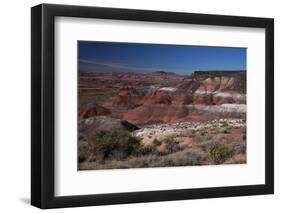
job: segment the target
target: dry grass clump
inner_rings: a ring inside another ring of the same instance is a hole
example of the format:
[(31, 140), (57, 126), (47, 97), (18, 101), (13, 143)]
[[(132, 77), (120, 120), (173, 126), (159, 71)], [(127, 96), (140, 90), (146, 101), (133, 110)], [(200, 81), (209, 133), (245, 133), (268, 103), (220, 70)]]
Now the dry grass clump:
[(179, 142), (177, 141), (172, 137), (168, 137), (164, 139), (162, 143), (165, 144), (165, 147), (168, 153), (172, 153), (180, 150)]
[(246, 155), (244, 154), (237, 154), (235, 155), (231, 158), (225, 161), (224, 163), (227, 164), (245, 164), (247, 160), (246, 157)]
[(212, 161), (216, 164), (221, 164), (225, 162), (225, 161), (233, 156), (234, 152), (234, 150), (233, 150), (227, 146), (219, 143), (214, 143), (209, 149), (209, 156)]
[(80, 142), (78, 148), (78, 161), (81, 162), (82, 162), (88, 159), (91, 155), (90, 149), (89, 148), (89, 144), (86, 142)]

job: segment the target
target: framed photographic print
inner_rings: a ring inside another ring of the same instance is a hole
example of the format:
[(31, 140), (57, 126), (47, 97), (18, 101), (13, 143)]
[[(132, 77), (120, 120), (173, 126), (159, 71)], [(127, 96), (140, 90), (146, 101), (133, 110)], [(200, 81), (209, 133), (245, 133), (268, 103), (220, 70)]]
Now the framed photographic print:
[(266, 194), (274, 193), (274, 20), (269, 18), (245, 17), (107, 8), (42, 4), (31, 8), (32, 80), (31, 201), (32, 205), (42, 208), (52, 208), (97, 205), (146, 202)]

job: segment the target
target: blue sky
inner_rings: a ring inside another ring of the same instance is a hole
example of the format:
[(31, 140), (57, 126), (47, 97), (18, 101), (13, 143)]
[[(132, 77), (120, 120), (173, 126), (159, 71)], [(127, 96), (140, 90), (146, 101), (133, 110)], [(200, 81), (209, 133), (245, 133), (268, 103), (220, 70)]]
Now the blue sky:
[(108, 42), (78, 41), (78, 62), (79, 70), (106, 71), (113, 72), (111, 71), (140, 72), (152, 72), (161, 70), (164, 71), (174, 72), (180, 74), (189, 74), (196, 70), (246, 70), (246, 48), (218, 47), (197, 46), (179, 45), (153, 44), (126, 43)]

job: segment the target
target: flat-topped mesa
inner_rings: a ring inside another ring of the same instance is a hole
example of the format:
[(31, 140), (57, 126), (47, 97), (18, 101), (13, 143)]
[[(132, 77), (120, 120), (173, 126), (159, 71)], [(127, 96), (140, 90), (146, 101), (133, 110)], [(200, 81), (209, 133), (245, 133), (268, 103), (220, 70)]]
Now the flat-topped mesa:
[(197, 77), (201, 78), (206, 77), (204, 78), (213, 77), (219, 77), (226, 76), (224, 77), (230, 76), (234, 76), (239, 77), (246, 78), (246, 70), (210, 70), (206, 71), (195, 71), (190, 75), (195, 78)]
[(173, 76), (179, 75), (173, 72), (161, 70), (157, 70), (159, 71), (155, 71), (151, 74), (164, 75), (175, 75)]

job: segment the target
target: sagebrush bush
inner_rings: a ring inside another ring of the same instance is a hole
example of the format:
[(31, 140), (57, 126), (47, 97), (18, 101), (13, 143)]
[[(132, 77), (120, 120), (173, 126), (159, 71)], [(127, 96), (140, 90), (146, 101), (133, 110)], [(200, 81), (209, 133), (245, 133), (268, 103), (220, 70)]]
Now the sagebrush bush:
[(82, 162), (86, 160), (90, 157), (91, 154), (89, 144), (86, 142), (81, 142), (83, 143), (79, 143), (78, 152), (78, 158), (79, 162)]
[(180, 150), (180, 149), (178, 141), (177, 141), (172, 137), (168, 137), (164, 139), (163, 142), (165, 145), (166, 149), (168, 152), (169, 153), (175, 152)]
[(109, 159), (113, 158), (119, 160), (121, 160), (133, 154), (136, 154), (138, 150), (140, 147), (140, 139), (131, 135), (129, 132), (123, 130), (117, 129), (119, 130), (105, 131), (101, 131), (93, 135), (89, 138), (89, 140), (91, 147), (91, 151), (95, 157), (96, 159), (101, 160)]
[(152, 144), (155, 146), (159, 146), (163, 143), (161, 141), (156, 138), (152, 141)]
[(145, 146), (140, 146), (136, 151), (135, 149), (135, 153), (139, 156), (143, 156), (153, 154), (156, 152), (156, 147), (153, 145), (147, 145)]
[(212, 145), (209, 150), (209, 155), (212, 161), (216, 164), (221, 164), (231, 157), (232, 157), (233, 153), (233, 150), (222, 144), (216, 143)]
[(237, 148), (235, 150), (235, 154), (246, 154), (246, 144), (242, 144), (238, 145), (234, 148)]

